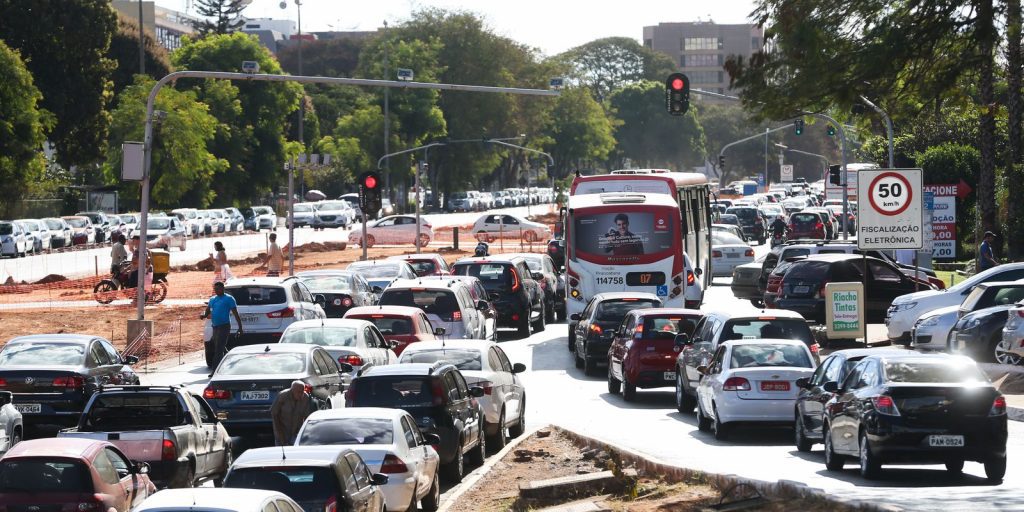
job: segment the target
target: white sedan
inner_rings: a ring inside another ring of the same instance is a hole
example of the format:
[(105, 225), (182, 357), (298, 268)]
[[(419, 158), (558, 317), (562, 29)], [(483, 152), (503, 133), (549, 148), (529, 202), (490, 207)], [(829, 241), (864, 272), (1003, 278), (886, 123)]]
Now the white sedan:
[[(371, 247), (377, 244), (413, 244), (416, 239), (416, 217), (411, 215), (396, 215), (373, 221), (369, 221), (366, 225), (366, 238), (365, 243), (366, 247)], [(434, 235), (431, 224), (421, 217), (419, 241), (421, 247), (425, 247), (433, 239)], [(352, 226), (349, 238), (349, 243), (355, 245), (362, 245), (363, 239), (362, 225), (357, 224)]]
[(754, 250), (743, 240), (730, 233), (712, 230), (712, 277), (731, 277), (735, 268), (740, 265), (752, 262), (754, 258)]
[(280, 343), (293, 343), (322, 346), (339, 364), (346, 363), (353, 367), (353, 374), (357, 374), (359, 369), (365, 364), (380, 365), (392, 364), (398, 361), (392, 349), (396, 344), (385, 339), (374, 324), (366, 320), (328, 318), (330, 319), (304, 320), (289, 324), (281, 336)]
[(478, 240), (490, 243), (499, 238), (506, 238), (521, 239), (527, 242), (532, 242), (549, 239), (552, 235), (551, 229), (547, 225), (531, 221), (517, 216), (505, 214), (484, 214), (473, 224), (472, 231)]
[(138, 512), (163, 512), (185, 510), (229, 510), (224, 506), (230, 503), (230, 510), (240, 512), (264, 512), (268, 510), (302, 510), (294, 500), (279, 492), (266, 490), (217, 488), (183, 488), (181, 489), (166, 489), (153, 494), (133, 511)]
[(422, 502), (422, 510), (432, 512), (438, 509), (440, 498), (438, 475), (439, 457), (432, 445), (440, 444), (440, 438), (435, 434), (422, 434), (410, 414), (400, 409), (365, 407), (348, 408), (317, 411), (307, 417), (296, 438), (296, 446), (325, 445), (340, 446), (354, 450), (360, 455), (372, 473), (382, 473), (388, 475), (388, 483), (382, 486), (387, 510), (417, 510), (417, 503)]
[(509, 436), (518, 438), (525, 430), (525, 387), (518, 375), (527, 369), (522, 363), (512, 364), (503, 350), (494, 342), (483, 340), (452, 340), (448, 341), (425, 341), (406, 346), (398, 363), (433, 363), (441, 360), (450, 362), (458, 368), (469, 386), (481, 386), (484, 390), (484, 396), (478, 399), (485, 414), (485, 431), (488, 436), (487, 446), (499, 450), (504, 447)]
[(726, 439), (730, 427), (736, 423), (771, 423), (793, 425), (794, 419), (795, 403), (799, 390), (795, 383), (797, 379), (811, 376), (814, 371), (814, 358), (804, 341), (777, 339), (755, 339), (751, 340), (731, 340), (720, 344), (708, 365), (697, 368), (703, 376), (697, 388), (698, 408), (698, 428), (702, 431), (713, 431), (716, 439)]

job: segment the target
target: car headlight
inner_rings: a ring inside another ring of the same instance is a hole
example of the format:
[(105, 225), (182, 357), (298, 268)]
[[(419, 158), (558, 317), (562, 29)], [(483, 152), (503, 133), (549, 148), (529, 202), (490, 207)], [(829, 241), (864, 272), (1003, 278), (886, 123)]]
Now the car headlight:
[(915, 301), (913, 302), (908, 302), (903, 304), (899, 304), (895, 305), (894, 312), (902, 311), (906, 311), (910, 310), (914, 308), (919, 304)]
[(982, 321), (978, 318), (970, 318), (964, 322), (959, 330), (964, 331), (971, 330), (979, 326)]
[(930, 326), (937, 325), (940, 320), (940, 316), (932, 316), (919, 321), (918, 324), (919, 327)]

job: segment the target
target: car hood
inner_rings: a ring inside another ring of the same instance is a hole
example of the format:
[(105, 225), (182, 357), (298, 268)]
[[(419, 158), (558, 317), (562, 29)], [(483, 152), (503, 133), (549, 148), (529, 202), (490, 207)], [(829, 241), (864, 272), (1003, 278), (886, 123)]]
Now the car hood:
[(955, 319), (958, 313), (959, 306), (947, 306), (930, 311), (921, 315), (918, 319), (919, 322), (932, 317), (943, 317), (939, 320), (946, 320)]
[(1010, 304), (1000, 305), (985, 308), (964, 314), (964, 316), (960, 318), (958, 325), (972, 319), (981, 319), (993, 315), (1006, 315), (1009, 309), (1013, 308), (1016, 305)]
[(950, 296), (949, 292), (945, 290), (925, 290), (903, 295), (896, 297), (891, 304), (896, 305), (933, 298), (940, 296)]

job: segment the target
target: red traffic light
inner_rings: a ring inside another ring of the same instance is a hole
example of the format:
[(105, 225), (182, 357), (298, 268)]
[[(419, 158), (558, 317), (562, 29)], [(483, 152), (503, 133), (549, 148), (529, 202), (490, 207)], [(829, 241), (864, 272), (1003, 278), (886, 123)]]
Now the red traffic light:
[(371, 175), (364, 178), (364, 186), (368, 189), (375, 189), (377, 186), (377, 178)]
[(676, 77), (671, 82), (671, 89), (678, 91), (684, 89), (685, 83), (682, 78)]

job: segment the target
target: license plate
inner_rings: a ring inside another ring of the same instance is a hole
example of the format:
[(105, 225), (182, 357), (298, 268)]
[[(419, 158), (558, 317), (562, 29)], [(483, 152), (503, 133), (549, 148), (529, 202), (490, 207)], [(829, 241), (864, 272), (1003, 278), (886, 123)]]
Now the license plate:
[(258, 401), (256, 400), (264, 401), (269, 400), (270, 396), (270, 391), (242, 391), (240, 394), (240, 399), (244, 401)]
[(260, 315), (254, 314), (243, 314), (239, 316), (241, 317), (243, 323), (254, 323), (259, 321)]
[(964, 436), (960, 435), (930, 435), (928, 438), (929, 446), (934, 447), (964, 447)]
[(41, 404), (14, 404), (16, 409), (21, 413), (26, 414), (41, 413)]
[(740, 257), (740, 254), (736, 253), (727, 253), (727, 257), (730, 258), (736, 258)]
[(772, 392), (781, 391), (790, 391), (790, 383), (787, 381), (762, 381), (760, 384), (761, 391), (768, 391)]
[(808, 293), (810, 289), (809, 286), (794, 286), (793, 289), (793, 293), (801, 294), (806, 293)]
[(663, 372), (663, 379), (667, 381), (674, 381), (676, 378), (676, 373), (674, 372)]

